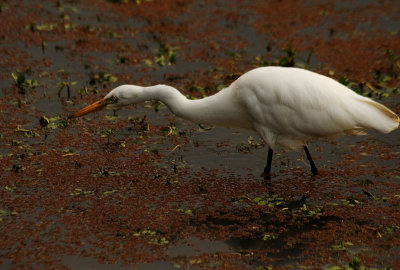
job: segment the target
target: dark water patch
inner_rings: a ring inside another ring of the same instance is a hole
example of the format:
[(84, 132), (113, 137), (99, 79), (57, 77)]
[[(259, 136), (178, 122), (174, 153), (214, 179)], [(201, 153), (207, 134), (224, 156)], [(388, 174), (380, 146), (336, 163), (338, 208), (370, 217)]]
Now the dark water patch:
[(202, 239), (195, 237), (191, 237), (181, 241), (173, 246), (168, 248), (168, 255), (171, 257), (189, 256), (193, 256), (200, 255), (204, 253), (216, 253), (230, 251), (230, 246), (221, 241)]

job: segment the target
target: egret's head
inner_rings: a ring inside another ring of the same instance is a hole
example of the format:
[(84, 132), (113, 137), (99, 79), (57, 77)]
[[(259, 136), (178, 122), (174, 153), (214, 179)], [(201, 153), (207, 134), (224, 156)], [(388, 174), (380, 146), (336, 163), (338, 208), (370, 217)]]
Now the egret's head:
[(108, 101), (106, 107), (106, 109), (114, 109), (112, 110), (118, 109), (123, 106), (134, 104), (141, 102), (143, 101), (141, 99), (143, 91), (143, 87), (134, 85), (122, 85), (115, 88), (108, 93), (104, 98), (104, 100)]
[(112, 90), (102, 99), (80, 110), (69, 117), (70, 118), (76, 118), (87, 114), (93, 112), (98, 111), (104, 109), (116, 110), (123, 106), (131, 104), (135, 104), (141, 102), (141, 94), (144, 88), (140, 86), (130, 85), (122, 85), (117, 87)]

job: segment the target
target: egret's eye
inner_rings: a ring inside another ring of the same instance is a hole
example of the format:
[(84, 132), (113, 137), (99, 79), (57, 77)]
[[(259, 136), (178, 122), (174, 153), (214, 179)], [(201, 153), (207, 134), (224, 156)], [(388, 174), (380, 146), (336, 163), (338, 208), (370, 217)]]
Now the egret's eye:
[(111, 96), (111, 97), (107, 99), (107, 104), (114, 104), (118, 102), (118, 98), (115, 96)]

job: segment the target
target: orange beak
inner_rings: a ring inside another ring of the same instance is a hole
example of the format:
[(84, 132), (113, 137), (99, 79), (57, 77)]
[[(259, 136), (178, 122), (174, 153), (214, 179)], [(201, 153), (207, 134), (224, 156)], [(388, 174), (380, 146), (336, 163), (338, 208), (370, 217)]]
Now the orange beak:
[(107, 99), (102, 99), (98, 101), (97, 101), (90, 105), (69, 116), (68, 119), (71, 119), (83, 116), (84, 115), (103, 109), (109, 102), (108, 103)]

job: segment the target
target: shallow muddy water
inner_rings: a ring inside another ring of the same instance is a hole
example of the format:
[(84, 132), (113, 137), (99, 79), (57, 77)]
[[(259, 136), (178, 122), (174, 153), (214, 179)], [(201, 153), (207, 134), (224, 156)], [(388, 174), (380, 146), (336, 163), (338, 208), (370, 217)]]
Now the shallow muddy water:
[(190, 98), (199, 98), (218, 92), (247, 70), (264, 65), (292, 65), (309, 69), (340, 80), (356, 91), (368, 95), (400, 114), (399, 78), (400, 71), (399, 5), (394, 1), (248, 1), (102, 1), (98, 0), (70, 1), (22, 1), (0, 1), (0, 122), (0, 269), (298, 269), (343, 269), (347, 267), (396, 268), (400, 263), (400, 129), (386, 135), (371, 131), (368, 136), (349, 137), (313, 142), (309, 147), (320, 173), (312, 178), (305, 153), (278, 150), (274, 155), (271, 180), (266, 182), (260, 176), (266, 161), (267, 149), (257, 135), (246, 131), (216, 127), (201, 127), (173, 116), (163, 104), (152, 102), (126, 108), (118, 112), (100, 112), (67, 122), (67, 116), (101, 97), (118, 85), (127, 83), (145, 85), (163, 83), (175, 86)]

